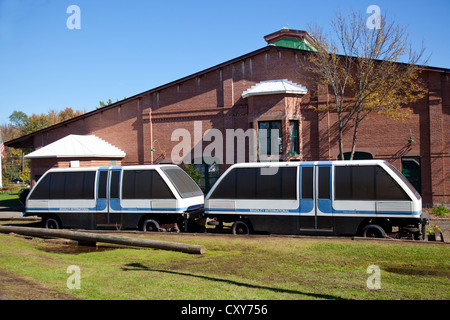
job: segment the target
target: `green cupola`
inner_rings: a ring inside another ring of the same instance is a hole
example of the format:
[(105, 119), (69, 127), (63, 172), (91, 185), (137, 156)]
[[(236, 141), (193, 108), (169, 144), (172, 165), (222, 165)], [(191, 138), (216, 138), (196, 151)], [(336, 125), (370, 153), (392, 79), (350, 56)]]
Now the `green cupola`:
[(312, 44), (314, 42), (312, 37), (310, 36), (308, 32), (300, 30), (291, 30), (286, 27), (278, 31), (265, 36), (264, 37), (268, 44), (281, 47), (311, 51), (318, 51)]

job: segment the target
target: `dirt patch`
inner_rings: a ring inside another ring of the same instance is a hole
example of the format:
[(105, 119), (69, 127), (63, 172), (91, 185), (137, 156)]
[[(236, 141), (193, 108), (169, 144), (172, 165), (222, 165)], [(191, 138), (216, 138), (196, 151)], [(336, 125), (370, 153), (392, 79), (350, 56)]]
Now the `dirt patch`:
[(0, 268), (0, 300), (78, 300), (74, 296), (46, 288), (39, 284), (33, 282)]
[(38, 249), (46, 252), (55, 253), (72, 254), (76, 255), (78, 254), (96, 252), (100, 252), (117, 249), (118, 247), (111, 246), (87, 245), (80, 245), (78, 241), (69, 240), (65, 239), (44, 239), (45, 246), (39, 246)]
[(389, 267), (384, 269), (385, 271), (399, 274), (408, 275), (429, 276), (435, 276), (446, 277), (450, 279), (450, 272), (441, 270), (429, 269), (424, 268), (404, 267)]

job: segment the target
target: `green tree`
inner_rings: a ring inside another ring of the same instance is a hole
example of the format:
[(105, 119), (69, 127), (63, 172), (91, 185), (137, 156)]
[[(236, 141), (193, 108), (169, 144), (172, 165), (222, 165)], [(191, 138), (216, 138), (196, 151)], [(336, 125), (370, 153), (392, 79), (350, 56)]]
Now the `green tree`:
[(9, 121), (11, 122), (14, 127), (20, 127), (24, 125), (25, 125), (28, 120), (28, 117), (24, 112), (15, 110), (9, 117)]
[[(102, 108), (106, 106), (111, 105), (113, 103), (111, 99), (109, 99), (105, 102), (103, 101), (99, 101), (100, 108)], [(117, 101), (119, 101), (118, 99)]]
[[(97, 109), (102, 108), (106, 106), (110, 105), (114, 103), (116, 103), (111, 100), (112, 99), (108, 99), (106, 102), (102, 101), (99, 101), (99, 107), (97, 107)], [(118, 99), (115, 101), (117, 102), (120, 100)], [(122, 98), (125, 99), (126, 99), (126, 97)]]
[(198, 169), (196, 168), (195, 168), (194, 164), (184, 164), (184, 169), (187, 174), (198, 184), (200, 184), (201, 176), (201, 175)]

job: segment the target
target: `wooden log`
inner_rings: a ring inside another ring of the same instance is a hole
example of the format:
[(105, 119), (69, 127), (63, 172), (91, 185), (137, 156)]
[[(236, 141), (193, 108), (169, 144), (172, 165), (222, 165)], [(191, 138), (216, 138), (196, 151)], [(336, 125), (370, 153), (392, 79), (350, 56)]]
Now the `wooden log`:
[(85, 232), (57, 229), (33, 228), (28, 227), (0, 226), (0, 233), (14, 233), (31, 236), (44, 237), (52, 237), (70, 239), (85, 242), (98, 242), (115, 244), (138, 247), (144, 247), (165, 250), (178, 251), (186, 253), (199, 254), (205, 254), (205, 247), (200, 245), (195, 245), (172, 242), (156, 240), (143, 239), (109, 235)]

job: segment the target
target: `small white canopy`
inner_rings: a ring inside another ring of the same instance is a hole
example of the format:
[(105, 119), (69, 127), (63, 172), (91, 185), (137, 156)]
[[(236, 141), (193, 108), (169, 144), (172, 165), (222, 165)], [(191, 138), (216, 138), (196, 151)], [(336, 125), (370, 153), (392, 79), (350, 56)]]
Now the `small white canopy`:
[(94, 135), (69, 135), (37, 150), (25, 156), (25, 158), (31, 159), (38, 158), (95, 158), (99, 157), (104, 158), (123, 158), (126, 154), (125, 152)]
[(293, 94), (304, 95), (308, 92), (307, 88), (301, 85), (295, 83), (286, 79), (282, 79), (280, 80), (276, 80), (262, 81), (243, 92), (242, 97), (247, 98), (251, 96), (260, 95), (283, 94)]

